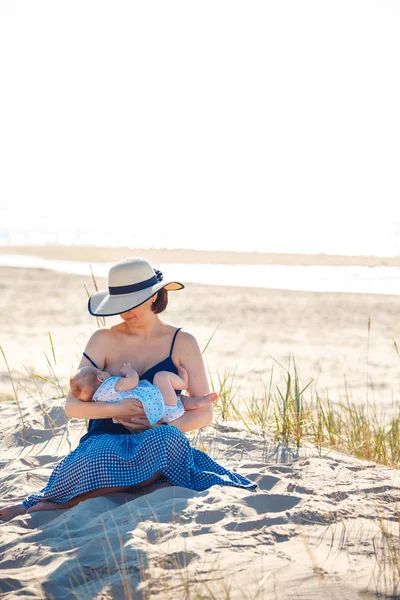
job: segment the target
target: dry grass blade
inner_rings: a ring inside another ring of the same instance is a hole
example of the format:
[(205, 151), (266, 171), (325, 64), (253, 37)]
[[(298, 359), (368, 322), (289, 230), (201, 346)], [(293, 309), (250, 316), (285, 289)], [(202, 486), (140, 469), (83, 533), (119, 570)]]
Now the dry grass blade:
[(370, 340), (371, 320), (369, 315), (368, 320), (368, 327), (367, 348), (367, 352), (366, 373), (366, 391), (367, 405), (368, 407), (369, 393), (369, 356)]
[(51, 334), (52, 333), (48, 332), (49, 339), (52, 352), (54, 362), (55, 366), (57, 363), (56, 359), (55, 350)]
[(214, 336), (219, 326), (218, 324), (217, 326), (209, 339), (206, 344), (204, 348), (201, 353), (204, 354), (206, 351)]
[(395, 339), (393, 338), (392, 337), (393, 341), (393, 344), (396, 352), (399, 358), (400, 358), (400, 354), (399, 351), (398, 346)]
[[(102, 319), (98, 317), (96, 317), (96, 321), (98, 329), (99, 328), (105, 326), (105, 321), (103, 318), (103, 322), (102, 324)], [(89, 299), (91, 296), (91, 294), (88, 289), (85, 283), (84, 286), (84, 287), (88, 297)]]
[(56, 422), (54, 420), (46, 410), (34, 396), (20, 383), (20, 385), (27, 395), (29, 397), (38, 405), (40, 409), (47, 418), (51, 429), (54, 436), (55, 433), (54, 428), (58, 427)]
[(99, 290), (97, 283), (97, 282), (93, 273), (92, 267), (90, 264), (90, 269), (92, 281), (96, 292), (100, 291)]
[[(92, 268), (91, 264), (90, 266), (91, 276), (94, 288), (97, 293), (99, 289), (99, 288), (95, 277)], [(98, 328), (107, 326), (106, 325), (106, 321), (104, 317), (96, 317), (96, 320)], [(88, 290), (85, 284), (84, 286), (88, 296), (89, 299), (91, 295)]]
[(53, 367), (46, 353), (44, 352), (45, 357), (51, 374), (54, 378), (52, 383), (59, 390), (60, 396), (60, 397), (64, 397), (65, 393), (61, 385)]
[(18, 397), (12, 376), (10, 370), (6, 356), (2, 347), (0, 345), (0, 350), (4, 359), (12, 386), (14, 394), (15, 399), (18, 407), (23, 428), (25, 439), (28, 437), (26, 428), (23, 416)]

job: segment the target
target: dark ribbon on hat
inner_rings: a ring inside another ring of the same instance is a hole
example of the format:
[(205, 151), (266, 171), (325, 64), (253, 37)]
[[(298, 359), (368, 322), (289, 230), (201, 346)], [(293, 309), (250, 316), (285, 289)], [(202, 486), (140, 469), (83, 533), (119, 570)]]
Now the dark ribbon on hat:
[(143, 290), (154, 285), (163, 280), (163, 275), (161, 271), (154, 269), (155, 275), (151, 278), (142, 282), (125, 286), (109, 287), (109, 295), (119, 295), (131, 293)]
[(152, 286), (158, 283), (158, 279), (155, 274), (153, 277), (147, 280), (134, 284), (122, 286), (113, 287), (109, 287), (109, 295), (119, 295), (131, 293), (143, 290)]

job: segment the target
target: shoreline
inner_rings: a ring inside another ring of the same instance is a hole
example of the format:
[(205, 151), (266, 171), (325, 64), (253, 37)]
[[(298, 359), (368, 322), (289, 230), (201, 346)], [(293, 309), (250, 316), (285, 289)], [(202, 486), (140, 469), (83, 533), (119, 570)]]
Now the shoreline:
[(318, 254), (271, 253), (253, 252), (223, 251), (213, 251), (186, 249), (146, 249), (122, 247), (112, 247), (48, 245), (28, 246), (0, 246), (0, 254), (22, 254), (57, 260), (108, 262), (116, 262), (130, 256), (140, 256), (154, 263), (204, 264), (247, 265), (277, 265), (300, 266), (339, 266), (400, 267), (400, 257), (353, 256)]

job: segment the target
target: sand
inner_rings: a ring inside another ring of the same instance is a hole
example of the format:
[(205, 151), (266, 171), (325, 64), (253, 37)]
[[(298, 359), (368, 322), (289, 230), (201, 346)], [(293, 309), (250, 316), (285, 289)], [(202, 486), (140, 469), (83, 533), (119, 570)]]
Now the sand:
[(141, 256), (154, 263), (215, 264), (289, 265), (346, 266), (385, 266), (396, 267), (400, 266), (400, 257), (355, 256), (316, 254), (266, 253), (260, 252), (214, 251), (182, 249), (142, 249), (122, 247), (72, 246), (54, 245), (36, 246), (8, 246), (0, 247), (0, 254), (33, 254), (47, 259), (64, 260), (75, 260), (97, 262), (115, 262), (130, 256)]
[[(217, 384), (219, 378), (236, 373), (233, 384), (242, 405), (253, 395), (262, 396), (273, 371), (273, 381), (279, 382), (285, 377), (289, 354), (295, 358), (301, 383), (305, 385), (313, 380), (311, 388), (336, 401), (344, 397), (346, 376), (348, 392), (356, 403), (366, 403), (368, 377), (368, 401), (374, 401), (386, 414), (396, 409), (400, 397), (399, 358), (393, 344), (393, 338), (400, 345), (400, 296), (286, 291), (188, 284), (185, 290), (171, 293), (169, 305), (164, 315), (165, 320), (193, 332), (203, 350), (213, 335), (204, 357), (212, 380)], [(91, 277), (66, 274), (37, 269), (0, 268), (0, 343), (13, 370), (13, 377), (31, 391), (35, 389), (26, 378), (27, 369), (47, 377), (49, 371), (45, 354), (52, 359), (49, 331), (54, 345), (57, 363), (55, 370), (64, 388), (71, 371), (77, 367), (88, 338), (97, 326), (96, 320), (88, 314), (86, 287), (93, 292)], [(5, 364), (0, 356), (0, 397), (12, 397), (13, 392)], [(106, 279), (98, 278), (99, 287), (106, 287)], [(109, 325), (119, 321), (116, 317), (107, 319)], [(368, 319), (370, 319), (370, 331), (368, 336)], [(55, 388), (46, 390), (54, 394)]]
[[(53, 598), (60, 600), (75, 598), (212, 598), (347, 599), (376, 597), (375, 593), (393, 593), (397, 580), (389, 560), (393, 547), (385, 536), (389, 532), (398, 536), (399, 471), (306, 445), (298, 453), (294, 448), (278, 445), (262, 432), (249, 433), (234, 425), (215, 423), (201, 431), (202, 443), (214, 459), (258, 482), (257, 492), (217, 485), (200, 492), (166, 484), (134, 494), (118, 493), (87, 500), (72, 508), (40, 512), (19, 516), (0, 526), (0, 598)], [(0, 495), (5, 502), (21, 501), (25, 495), (43, 487), (56, 463), (76, 445), (85, 428), (81, 421), (65, 419), (62, 400), (47, 399), (43, 405), (54, 421), (52, 428), (41, 410), (30, 401), (22, 401), (29, 442), (22, 440), (16, 405), (3, 406), (0, 425), (1, 471)], [(197, 444), (196, 435), (188, 434), (193, 444)]]
[[(397, 570), (400, 551), (383, 532), (398, 533), (399, 471), (307, 444), (300, 449), (277, 444), (271, 435), (253, 428), (251, 434), (236, 422), (222, 423), (216, 414), (213, 425), (187, 435), (193, 444), (203, 444), (207, 452), (216, 460), (258, 482), (256, 493), (217, 485), (201, 493), (168, 484), (139, 494), (114, 494), (85, 501), (74, 508), (23, 515), (0, 525), (0, 598), (8, 598), (193, 598), (200, 597), (233, 598), (372, 598), (377, 593), (397, 595), (398, 572), (390, 561), (397, 551)], [(237, 401), (241, 407), (253, 394), (261, 395), (273, 368), (276, 382), (285, 374), (275, 360), (286, 366), (289, 352), (295, 356), (302, 383), (314, 378), (312, 389), (326, 390), (334, 400), (343, 394), (345, 374), (354, 402), (365, 402), (367, 395), (387, 414), (399, 405), (398, 360), (392, 338), (400, 341), (399, 320), (400, 296), (320, 293), (189, 285), (183, 292), (171, 293), (165, 320), (192, 331), (203, 348), (216, 332), (205, 354), (211, 380), (236, 370)], [(20, 501), (31, 492), (43, 487), (56, 463), (76, 446), (85, 426), (82, 421), (65, 418), (62, 399), (54, 398), (56, 387), (45, 384), (41, 402), (54, 421), (52, 427), (37, 403), (39, 395), (25, 375), (23, 366), (42, 375), (48, 375), (47, 357), (54, 362), (47, 332), (52, 334), (56, 360), (55, 371), (64, 390), (70, 371), (77, 366), (86, 341), (97, 323), (86, 311), (87, 298), (84, 284), (91, 288), (90, 278), (42, 270), (1, 268), (0, 344), (6, 355), (20, 397), (29, 439), (23, 440), (17, 405), (11, 401), (13, 390), (1, 355), (0, 392), (1, 504)], [(124, 588), (122, 563), (127, 574), (132, 595)], [(372, 326), (368, 337), (368, 317)], [(34, 396), (29, 397), (20, 384)]]

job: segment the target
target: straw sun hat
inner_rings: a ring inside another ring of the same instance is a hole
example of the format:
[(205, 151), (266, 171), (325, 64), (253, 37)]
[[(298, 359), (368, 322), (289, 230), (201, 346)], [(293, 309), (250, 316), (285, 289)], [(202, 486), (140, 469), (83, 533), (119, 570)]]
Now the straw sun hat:
[(123, 260), (113, 265), (109, 271), (108, 278), (108, 289), (98, 291), (89, 298), (88, 307), (90, 314), (97, 316), (114, 316), (128, 311), (142, 304), (163, 288), (169, 291), (184, 289), (184, 284), (177, 282), (164, 282), (162, 273), (152, 267), (148, 261), (141, 258), (132, 257)]

